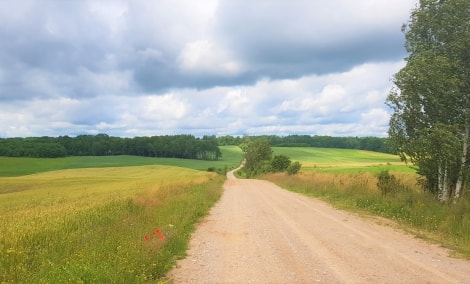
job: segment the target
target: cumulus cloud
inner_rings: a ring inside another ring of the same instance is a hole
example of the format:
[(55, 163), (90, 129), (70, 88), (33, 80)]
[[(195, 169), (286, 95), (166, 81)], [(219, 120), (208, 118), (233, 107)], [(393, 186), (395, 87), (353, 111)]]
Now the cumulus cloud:
[(358, 1), (334, 0), (323, 3), (305, 0), (287, 1), (205, 0), (196, 3), (184, 0), (86, 1), (20, 0), (0, 2), (0, 135), (4, 137), (38, 135), (70, 135), (105, 132), (112, 135), (124, 136), (190, 133), (198, 135), (211, 134), (280, 134), (385, 135), (389, 113), (382, 103), (391, 86), (390, 77), (403, 66), (404, 38), (400, 30), (416, 0), (364, 0)]
[(182, 50), (178, 58), (180, 68), (184, 71), (191, 72), (200, 72), (214, 75), (221, 74), (226, 74), (227, 76), (240, 74), (243, 70), (241, 64), (231, 57), (226, 50), (218, 46), (214, 42), (207, 40), (201, 40), (187, 43)]

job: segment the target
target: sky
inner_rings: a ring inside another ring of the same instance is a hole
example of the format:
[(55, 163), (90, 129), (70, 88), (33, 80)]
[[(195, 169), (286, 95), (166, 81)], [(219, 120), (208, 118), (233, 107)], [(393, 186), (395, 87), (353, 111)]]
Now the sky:
[(105, 133), (111, 136), (126, 137), (181, 134), (204, 135), (292, 135), (369, 136), (386, 137), (391, 111), (384, 103), (393, 85), (393, 75), (404, 66), (407, 54), (401, 26), (408, 21), (417, 0), (256, 0), (127, 0), (0, 0), (0, 138), (14, 137), (76, 135)]

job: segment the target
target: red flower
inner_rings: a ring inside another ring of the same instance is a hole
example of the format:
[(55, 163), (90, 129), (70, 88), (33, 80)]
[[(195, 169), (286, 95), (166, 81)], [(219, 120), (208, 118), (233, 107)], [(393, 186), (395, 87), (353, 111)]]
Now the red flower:
[(145, 235), (144, 238), (145, 241), (149, 241), (150, 239), (151, 238), (147, 235)]
[(164, 239), (165, 241), (165, 235), (161, 235), (160, 237), (159, 235), (159, 240), (163, 241)]
[(156, 229), (153, 231), (153, 235), (157, 235), (161, 232), (160, 229), (156, 228), (158, 229)]

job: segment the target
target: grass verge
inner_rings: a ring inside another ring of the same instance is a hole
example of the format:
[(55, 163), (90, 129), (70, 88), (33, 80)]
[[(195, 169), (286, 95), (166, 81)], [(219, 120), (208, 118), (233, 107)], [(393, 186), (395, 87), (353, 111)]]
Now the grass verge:
[(394, 173), (401, 185), (402, 190), (384, 195), (377, 189), (377, 179), (375, 174), (365, 172), (357, 173), (306, 172), (295, 176), (290, 176), (283, 174), (271, 174), (261, 177), (289, 190), (324, 200), (338, 208), (363, 213), (384, 217), (394, 220), (418, 236), (437, 242), (453, 250), (459, 255), (470, 259), (470, 200), (464, 196), (456, 205), (444, 205), (437, 202), (433, 196), (416, 188), (414, 176), (403, 172)]
[(160, 279), (172, 266), (176, 259), (183, 257), (196, 222), (205, 215), (221, 195), (224, 178), (216, 174), (180, 168), (159, 166), (132, 167), (68, 170), (11, 178), (0, 178), (0, 283), (142, 283)]

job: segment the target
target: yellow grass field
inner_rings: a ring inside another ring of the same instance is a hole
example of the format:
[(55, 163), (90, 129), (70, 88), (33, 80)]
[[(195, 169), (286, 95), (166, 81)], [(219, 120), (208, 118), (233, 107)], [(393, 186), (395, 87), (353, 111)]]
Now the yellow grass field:
[[(185, 248), (184, 240), (191, 230), (192, 223), (207, 210), (220, 196), (223, 178), (212, 173), (177, 167), (153, 165), (128, 167), (75, 169), (55, 171), (18, 177), (0, 177), (0, 276), (0, 283), (33, 282), (94, 282), (122, 280), (139, 282), (158, 278)], [(160, 243), (157, 239), (144, 243), (144, 235), (148, 235), (157, 228), (165, 229), (169, 237)], [(103, 276), (103, 268), (108, 272)]]

